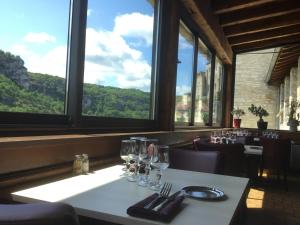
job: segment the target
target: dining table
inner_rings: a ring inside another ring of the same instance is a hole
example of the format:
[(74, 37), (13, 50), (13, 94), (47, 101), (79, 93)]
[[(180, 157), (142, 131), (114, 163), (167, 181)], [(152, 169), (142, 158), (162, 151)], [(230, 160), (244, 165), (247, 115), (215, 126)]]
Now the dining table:
[[(116, 165), (106, 168), (94, 171), (84, 175), (78, 175), (63, 179), (30, 187), (11, 193), (13, 200), (23, 203), (48, 202), (63, 202), (73, 206), (77, 214), (81, 216), (112, 223), (128, 225), (161, 225), (166, 223), (159, 221), (152, 220), (135, 217), (127, 214), (127, 208), (153, 194), (155, 192), (147, 187), (138, 186), (136, 182), (129, 182), (124, 175), (123, 166), (119, 165)], [(246, 197), (248, 193), (248, 178), (228, 176), (199, 172), (171, 169), (168, 168), (163, 172), (162, 181), (171, 183), (172, 187), (171, 194), (189, 186), (196, 186), (214, 188), (222, 191), (226, 196), (220, 200), (204, 200), (187, 196), (183, 201), (179, 213), (167, 224), (174, 225), (205, 225), (209, 224), (218, 225), (226, 225), (233, 224), (245, 205)]]

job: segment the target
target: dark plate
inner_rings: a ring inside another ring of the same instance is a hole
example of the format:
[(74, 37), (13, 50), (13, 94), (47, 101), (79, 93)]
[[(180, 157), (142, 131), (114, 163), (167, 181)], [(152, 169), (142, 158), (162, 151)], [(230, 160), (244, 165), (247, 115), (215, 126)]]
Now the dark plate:
[(199, 199), (208, 200), (221, 200), (225, 199), (225, 196), (224, 192), (216, 188), (207, 187), (203, 186), (188, 186), (181, 189), (186, 193), (184, 194), (188, 197)]

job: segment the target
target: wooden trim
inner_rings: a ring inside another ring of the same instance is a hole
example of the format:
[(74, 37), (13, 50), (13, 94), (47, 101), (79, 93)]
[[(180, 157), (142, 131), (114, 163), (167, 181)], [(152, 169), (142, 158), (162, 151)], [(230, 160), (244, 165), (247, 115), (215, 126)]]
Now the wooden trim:
[(269, 40), (277, 38), (281, 38), (285, 37), (287, 38), (292, 35), (299, 34), (300, 32), (300, 25), (297, 24), (292, 26), (276, 29), (259, 32), (250, 34), (246, 34), (232, 37), (227, 38), (232, 46), (246, 43), (261, 42), (259, 41)]
[(232, 51), (231, 47), (228, 42), (220, 25), (217, 17), (213, 14), (211, 10), (211, 6), (208, 2), (204, 1), (188, 0), (181, 0), (188, 11), (191, 17), (195, 22), (203, 31), (203, 32), (216, 51), (219, 57), (224, 63), (228, 64), (232, 64)]
[(255, 21), (260, 24), (260, 20), (270, 18), (276, 16), (283, 16), (291, 13), (298, 12), (300, 11), (300, 3), (299, 1), (295, 1), (291, 1), (271, 2), (263, 6), (257, 7), (245, 8), (238, 11), (240, 12), (222, 14), (219, 16), (221, 25), (223, 27), (241, 24), (244, 23)]
[(87, 12), (87, 0), (74, 0), (72, 2), (71, 13), (70, 20), (71, 18), (69, 36), (70, 36), (68, 52), (68, 63), (66, 91), (67, 95), (66, 96), (66, 114), (70, 116), (71, 123), (75, 128), (79, 125), (81, 117), (82, 107), (84, 71), (85, 45), (86, 26)]
[(176, 95), (176, 81), (178, 49), (179, 20), (179, 7), (177, 1), (169, 0), (163, 0), (161, 8), (162, 12), (160, 32), (159, 48), (158, 79), (158, 94), (159, 98), (158, 105), (158, 124), (160, 130), (174, 130), (174, 123)]
[(213, 7), (214, 11), (214, 13), (218, 15), (219, 14), (227, 13), (240, 10), (246, 8), (258, 6), (271, 2), (274, 2), (274, 0), (236, 0), (224, 1), (220, 1), (216, 0), (218, 1), (213, 1), (214, 3)]
[(299, 14), (300, 13), (296, 12), (283, 16), (278, 16), (261, 20), (259, 23), (256, 21), (241, 24), (232, 26), (224, 27), (224, 32), (226, 36), (227, 37), (231, 37), (239, 35), (248, 34), (259, 32), (276, 29), (280, 28), (287, 27), (298, 24), (300, 24), (300, 19)]

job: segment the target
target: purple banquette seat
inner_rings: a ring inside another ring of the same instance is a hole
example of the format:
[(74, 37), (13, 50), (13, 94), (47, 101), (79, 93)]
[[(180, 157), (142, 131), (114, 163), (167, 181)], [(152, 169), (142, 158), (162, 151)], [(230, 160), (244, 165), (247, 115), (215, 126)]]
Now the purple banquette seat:
[(220, 164), (220, 153), (218, 152), (203, 151), (203, 152), (186, 149), (171, 149), (170, 154), (170, 168), (185, 170), (200, 172), (214, 173), (218, 173), (220, 168), (218, 167), (220, 167), (219, 162)]
[(0, 225), (79, 225), (79, 221), (77, 216), (72, 206), (66, 204), (60, 203), (33, 203), (31, 204), (0, 204)]

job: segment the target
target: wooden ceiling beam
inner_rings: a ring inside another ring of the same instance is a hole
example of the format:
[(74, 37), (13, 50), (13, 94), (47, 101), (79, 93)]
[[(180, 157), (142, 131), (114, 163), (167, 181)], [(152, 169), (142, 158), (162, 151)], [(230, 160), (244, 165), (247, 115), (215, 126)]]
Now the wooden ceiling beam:
[(260, 20), (259, 22), (257, 21), (250, 22), (226, 27), (223, 28), (225, 34), (228, 38), (231, 37), (240, 35), (251, 34), (264, 31), (276, 29), (284, 27), (292, 26), (293, 25), (300, 24), (300, 17), (298, 12), (297, 12), (282, 16), (277, 16), (270, 18)]
[(247, 43), (257, 42), (260, 41), (269, 40), (277, 38), (288, 38), (288, 37), (293, 35), (300, 34), (300, 23), (299, 25), (295, 25), (293, 26), (287, 27), (271, 30), (259, 32), (251, 34), (242, 35), (228, 38), (228, 40), (231, 45), (232, 46)]
[(281, 65), (278, 65), (274, 67), (274, 71), (278, 71), (276, 72), (281, 71), (285, 71), (283, 70), (288, 69), (292, 67), (293, 64), (294, 66), (295, 62), (296, 61), (290, 61), (292, 62), (287, 62)]
[(231, 12), (239, 10), (246, 8), (258, 6), (264, 4), (271, 2), (275, 2), (279, 0), (232, 0), (228, 1), (220, 0), (215, 0), (213, 3), (213, 5), (214, 13), (218, 15), (219, 14)]
[(288, 51), (293, 50), (299, 47), (300, 49), (300, 44), (292, 44), (294, 45), (289, 45), (282, 47), (283, 52), (284, 51)]
[(246, 52), (263, 49), (278, 47), (283, 46), (289, 44), (300, 43), (300, 35), (298, 34), (296, 35), (291, 36), (287, 39), (288, 38), (277, 38), (270, 40), (263, 41), (252, 43), (248, 43), (234, 46), (233, 49), (233, 51), (237, 53)]
[[(285, 65), (287, 66), (276, 68), (276, 66), (273, 70), (273, 73), (284, 73), (285, 72), (290, 68), (289, 65)], [(292, 63), (291, 65), (293, 65)]]
[(279, 56), (282, 57), (289, 55), (296, 54), (300, 54), (300, 47), (295, 48), (297, 47), (293, 48), (295, 49), (287, 50), (283, 50), (281, 51)]
[(296, 63), (297, 60), (295, 59), (289, 59), (291, 60), (287, 60), (276, 63), (275, 68), (278, 68), (276, 69), (284, 67), (288, 65)]
[(291, 13), (298, 12), (300, 11), (300, 1), (298, 0), (292, 0), (288, 1), (284, 1), (273, 4), (273, 2), (264, 5), (263, 7), (247, 8), (240, 10), (239, 13), (228, 13), (219, 16), (220, 22), (222, 27), (236, 25), (248, 22), (256, 21), (259, 22), (259, 20), (268, 18), (276, 16), (283, 16)]
[(211, 9), (211, 6), (208, 1), (188, 0), (181, 0), (181, 1), (189, 13), (191, 17), (202, 31), (216, 51), (218, 55), (224, 63), (228, 64), (232, 64), (233, 53), (230, 45), (224, 33), (222, 28), (219, 23), (218, 17), (214, 15)]
[(279, 56), (277, 61), (279, 62), (285, 60), (287, 60), (291, 58), (299, 58), (300, 56), (300, 52), (295, 52), (297, 53), (283, 55), (282, 53), (280, 56)]

